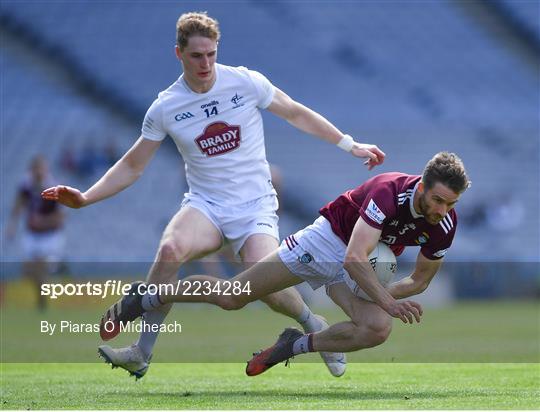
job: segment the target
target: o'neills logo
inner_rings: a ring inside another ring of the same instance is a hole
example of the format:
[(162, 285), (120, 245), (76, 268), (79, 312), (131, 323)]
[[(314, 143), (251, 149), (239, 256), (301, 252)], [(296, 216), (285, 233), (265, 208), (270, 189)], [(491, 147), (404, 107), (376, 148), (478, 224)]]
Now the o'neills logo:
[(224, 122), (215, 122), (206, 127), (202, 135), (196, 138), (195, 141), (201, 151), (208, 156), (215, 156), (223, 154), (239, 148), (240, 144), (240, 126), (231, 126)]

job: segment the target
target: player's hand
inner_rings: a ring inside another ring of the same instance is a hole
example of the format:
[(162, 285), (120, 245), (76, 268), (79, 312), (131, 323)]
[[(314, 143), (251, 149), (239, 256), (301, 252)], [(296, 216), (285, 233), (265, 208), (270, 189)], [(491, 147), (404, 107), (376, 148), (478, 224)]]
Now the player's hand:
[(41, 194), (43, 199), (55, 201), (69, 207), (77, 209), (82, 207), (86, 205), (87, 201), (86, 197), (81, 193), (78, 189), (67, 186), (57, 186), (46, 189)]
[(368, 158), (364, 163), (368, 168), (368, 170), (372, 170), (374, 167), (383, 163), (385, 159), (385, 153), (379, 149), (376, 145), (366, 144), (355, 142), (353, 147), (351, 150), (351, 154), (357, 157), (362, 158)]
[(396, 301), (387, 308), (383, 308), (389, 314), (393, 317), (401, 319), (405, 323), (413, 324), (415, 319), (418, 324), (423, 313), (423, 309), (419, 303), (412, 301), (408, 300), (406, 301), (402, 301), (400, 302)]

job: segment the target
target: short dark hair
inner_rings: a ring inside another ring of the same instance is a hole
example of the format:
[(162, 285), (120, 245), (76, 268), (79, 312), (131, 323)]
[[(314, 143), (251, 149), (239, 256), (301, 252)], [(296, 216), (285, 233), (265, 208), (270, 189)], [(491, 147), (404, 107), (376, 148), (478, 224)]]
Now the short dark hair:
[(468, 178), (463, 162), (455, 153), (451, 153), (443, 151), (436, 154), (427, 164), (424, 169), (422, 180), (426, 190), (433, 188), (437, 183), (441, 183), (449, 188), (458, 195), (463, 192), (469, 187), (471, 183)]
[(187, 46), (189, 38), (194, 35), (198, 35), (213, 40), (219, 41), (220, 35), (219, 24), (216, 20), (208, 16), (206, 12), (190, 12), (181, 15), (178, 20), (176, 26), (176, 39), (178, 47), (182, 50)]

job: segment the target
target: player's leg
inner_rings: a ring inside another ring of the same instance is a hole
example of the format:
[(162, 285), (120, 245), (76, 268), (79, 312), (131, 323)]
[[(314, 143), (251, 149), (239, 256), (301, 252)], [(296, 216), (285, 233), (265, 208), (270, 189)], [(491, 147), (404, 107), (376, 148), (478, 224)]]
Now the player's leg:
[(339, 282), (328, 287), (328, 294), (331, 298), (349, 317), (351, 321), (342, 322), (332, 325), (327, 329), (313, 335), (313, 347), (314, 351), (327, 351), (327, 350), (348, 352), (376, 346), (384, 343), (390, 334), (392, 326), (392, 318), (376, 303), (367, 301), (354, 295), (348, 286), (343, 282)]
[[(265, 303), (273, 310), (294, 319), (302, 325), (305, 331), (309, 333), (317, 331), (328, 326), (322, 317), (313, 314), (299, 293), (295, 288), (288, 288), (266, 296), (260, 299)], [(277, 249), (277, 240), (269, 235), (263, 234), (254, 234), (248, 238), (241, 251), (241, 255), (245, 265), (249, 267), (257, 256), (265, 251)]]
[(35, 257), (30, 260), (23, 262), (22, 269), (24, 277), (25, 276), (31, 281), (37, 300), (37, 306), (38, 310), (43, 311), (47, 308), (47, 301), (46, 296), (41, 295), (41, 285), (46, 282), (48, 274), (48, 263), (46, 259), (39, 257)]
[[(158, 285), (173, 284), (176, 280), (178, 271), (182, 263), (219, 249), (222, 243), (221, 233), (208, 217), (198, 209), (186, 205), (171, 220), (163, 233), (154, 262), (147, 277), (148, 283)], [(122, 367), (138, 378), (144, 376), (148, 367), (148, 362), (159, 333), (145, 330), (141, 334), (136, 344), (128, 348), (114, 349), (107, 346), (100, 346), (99, 352), (106, 362)], [(160, 325), (164, 320), (172, 305), (159, 305), (152, 301), (157, 295), (133, 296), (127, 295), (109, 309), (104, 316), (105, 322), (102, 321), (102, 325), (107, 325), (106, 320), (111, 318), (113, 313), (119, 313), (124, 315), (130, 312), (121, 307), (130, 299), (138, 298), (146, 311), (144, 317), (146, 323), (152, 325)]]
[[(176, 302), (202, 302), (216, 305), (226, 310), (235, 310), (240, 309), (249, 303), (263, 298), (269, 294), (282, 290), (303, 282), (300, 278), (292, 274), (280, 259), (277, 251), (274, 251), (244, 271), (230, 279), (224, 279), (207, 275), (196, 275), (187, 277), (182, 283), (180, 288), (172, 293), (159, 293), (159, 300), (165, 304)], [(195, 295), (189, 292), (196, 281), (204, 285), (200, 294)], [(236, 292), (230, 287), (227, 294), (223, 293), (229, 285), (240, 285)], [(210, 290), (211, 293), (202, 293)]]
[(341, 322), (317, 333), (305, 334), (294, 328), (287, 328), (278, 338), (275, 344), (268, 348), (255, 354), (246, 367), (246, 373), (251, 377), (262, 373), (279, 363), (287, 360), (296, 355), (304, 353), (317, 351), (348, 352), (379, 345), (385, 341), (391, 332), (391, 317), (373, 302), (368, 302), (354, 295), (343, 281), (329, 287), (329, 293), (331, 297), (347, 314), (352, 320), (348, 322)]
[[(327, 328), (329, 323), (322, 316), (313, 314), (299, 293), (295, 288), (291, 287), (268, 295), (260, 299), (265, 303), (273, 310), (295, 320), (301, 324), (306, 333), (311, 333), (318, 332)], [(254, 260), (261, 254), (269, 250), (274, 250), (278, 248), (277, 240), (272, 236), (265, 234), (254, 234), (247, 239), (241, 250), (241, 256), (243, 261), (246, 266), (250, 266)], [(332, 375), (338, 377), (344, 375), (346, 368), (346, 357), (341, 351), (335, 352), (321, 351), (320, 353), (322, 358)]]
[[(154, 295), (157, 304), (168, 308), (172, 302), (204, 302), (217, 305), (227, 310), (240, 309), (248, 303), (262, 298), (270, 293), (287, 288), (302, 282), (301, 278), (293, 275), (281, 261), (276, 250), (268, 256), (245, 271), (229, 280), (203, 275), (191, 276), (183, 280), (180, 284), (180, 288), (169, 293)], [(143, 334), (137, 344), (127, 348), (115, 349), (108, 346), (100, 346), (99, 353), (104, 359), (114, 367), (119, 366), (125, 369), (137, 378), (144, 376), (148, 368), (149, 358), (143, 354), (140, 348)], [(204, 294), (205, 288), (197, 295), (189, 293), (188, 287), (195, 282), (206, 284), (212, 293)], [(219, 293), (218, 290), (224, 291), (227, 283), (232, 284), (249, 285), (249, 293), (242, 287), (240, 293), (234, 293), (234, 288), (226, 294)], [(147, 292), (142, 298), (151, 296)], [(148, 313), (145, 313), (145, 322), (148, 318)]]
[(222, 244), (222, 237), (220, 232), (216, 226), (205, 214), (196, 208), (188, 206), (182, 208), (171, 220), (164, 231), (158, 248), (154, 262), (147, 277), (147, 283), (157, 285), (162, 284), (173, 283), (176, 279), (181, 264), (201, 256), (206, 255), (219, 249)]
[[(147, 277), (147, 284), (161, 285), (166, 284), (172, 284), (176, 282), (179, 268), (181, 264), (219, 249), (222, 243), (221, 234), (215, 225), (200, 210), (188, 206), (182, 208), (172, 219), (163, 233), (154, 262)], [(142, 302), (147, 312), (144, 319), (147, 324), (161, 324), (170, 310), (171, 305), (160, 306), (156, 308), (152, 301), (147, 299)], [(137, 343), (145, 355), (150, 356), (159, 332), (149, 332), (143, 331)]]
[[(305, 309), (310, 312), (296, 289), (292, 288), (288, 288), (265, 296), (260, 299), (269, 306), (273, 310), (277, 312), (299, 321), (304, 319), (301, 318)], [(246, 241), (240, 251), (240, 255), (246, 269), (247, 269), (257, 262), (263, 259), (264, 257), (277, 250), (279, 245), (277, 239), (267, 234), (258, 233), (250, 236)]]
[[(246, 205), (246, 211), (239, 211), (238, 216), (226, 217), (223, 230), (230, 240), (234, 251), (240, 255), (245, 268), (249, 267), (274, 251), (278, 249), (279, 243), (278, 217), (276, 213), (278, 203), (275, 196), (268, 196)], [(292, 288), (266, 296), (261, 300), (273, 310), (296, 320), (309, 330), (319, 330), (322, 326), (321, 320), (313, 315), (296, 289)]]
[[(147, 277), (148, 284), (161, 285), (174, 284), (181, 264), (194, 258), (211, 252), (219, 248), (222, 242), (221, 233), (208, 217), (204, 213), (197, 209), (186, 205), (171, 219), (162, 236), (154, 262)], [(141, 298), (129, 293), (118, 302), (111, 306), (104, 316), (102, 321), (112, 320), (116, 322), (133, 320), (140, 316), (140, 312), (133, 314), (128, 310), (124, 310), (124, 306), (135, 306), (130, 304), (131, 300)], [(160, 307), (153, 311), (152, 301), (146, 303), (143, 299), (142, 303), (147, 311), (167, 313), (171, 307)], [(105, 333), (102, 328), (102, 339), (107, 340), (116, 336), (116, 330), (109, 334)]]
[(201, 258), (197, 259), (197, 261), (201, 267), (202, 273), (215, 275), (226, 273), (231, 270), (234, 273), (240, 273), (243, 269), (242, 263), (238, 256), (234, 252), (230, 244), (225, 244), (221, 249), (214, 253), (212, 253)]
[(22, 272), (23, 276), (29, 279), (35, 292), (37, 300), (37, 309), (41, 311), (46, 310), (47, 302), (46, 296), (41, 295), (41, 285), (46, 282), (49, 274), (49, 267), (47, 258), (50, 254), (50, 236), (44, 234), (27, 231), (23, 235), (22, 240), (22, 244), (25, 257), (22, 267)]

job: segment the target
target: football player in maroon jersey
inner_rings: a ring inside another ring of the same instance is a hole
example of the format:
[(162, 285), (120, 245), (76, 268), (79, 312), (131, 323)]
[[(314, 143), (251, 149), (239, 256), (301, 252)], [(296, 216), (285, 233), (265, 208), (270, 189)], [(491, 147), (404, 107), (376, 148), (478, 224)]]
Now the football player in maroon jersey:
[[(253, 266), (228, 281), (209, 276), (189, 276), (175, 293), (160, 292), (153, 294), (137, 287), (137, 294), (121, 299), (121, 310), (135, 319), (144, 312), (141, 302), (150, 301), (158, 306), (174, 302), (205, 302), (217, 305), (227, 310), (239, 309), (263, 296), (306, 281), (314, 288), (325, 286), (329, 296), (349, 316), (350, 321), (337, 323), (320, 332), (305, 334), (294, 328), (285, 329), (273, 346), (255, 355), (248, 365), (246, 372), (251, 376), (259, 374), (278, 363), (298, 354), (314, 351), (331, 352), (349, 352), (379, 345), (387, 339), (391, 331), (392, 318), (397, 318), (406, 323), (420, 322), (422, 311), (421, 305), (411, 300), (400, 300), (424, 291), (441, 266), (444, 257), (453, 240), (457, 225), (457, 214), (453, 208), (463, 192), (469, 187), (470, 183), (462, 161), (455, 153), (439, 152), (426, 164), (422, 175), (410, 175), (402, 173), (385, 173), (372, 178), (356, 188), (346, 192), (319, 210), (321, 216), (310, 226), (286, 238), (278, 249)], [(383, 288), (367, 257), (380, 241), (385, 242), (398, 256), (407, 245), (420, 247), (414, 273)], [(238, 282), (237, 293), (222, 294), (225, 282)], [(203, 291), (197, 296), (187, 292), (198, 281)], [(356, 294), (351, 283), (363, 290), (371, 299), (365, 299)]]

